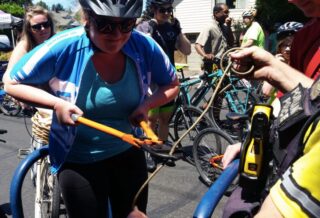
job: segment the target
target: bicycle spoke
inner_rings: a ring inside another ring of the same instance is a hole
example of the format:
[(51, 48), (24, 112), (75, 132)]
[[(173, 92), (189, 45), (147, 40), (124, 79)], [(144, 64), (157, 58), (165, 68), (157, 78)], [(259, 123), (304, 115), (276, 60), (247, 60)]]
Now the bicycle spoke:
[(226, 148), (228, 144), (233, 144), (234, 142), (227, 134), (218, 129), (209, 128), (202, 131), (198, 134), (195, 140), (193, 147), (193, 154), (196, 167), (199, 173), (202, 180), (206, 185), (210, 186), (222, 172), (219, 168), (213, 166), (210, 162), (212, 158), (220, 155), (224, 153)]
[[(194, 107), (182, 107), (178, 112), (176, 115), (174, 123), (174, 132), (176, 140), (177, 140), (195, 123), (198, 118), (202, 113), (203, 112), (199, 109)], [(184, 154), (185, 159), (192, 164), (194, 163), (193, 161), (192, 150), (193, 142), (197, 134), (203, 129), (210, 127), (214, 126), (213, 125), (212, 121), (206, 116), (204, 116), (196, 126), (181, 140), (180, 145)]]

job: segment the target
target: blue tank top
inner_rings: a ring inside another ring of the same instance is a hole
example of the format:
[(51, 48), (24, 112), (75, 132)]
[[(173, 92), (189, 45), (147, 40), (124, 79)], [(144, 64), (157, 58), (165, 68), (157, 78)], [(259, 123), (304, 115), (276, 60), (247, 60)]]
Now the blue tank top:
[[(129, 58), (127, 58), (125, 71), (123, 76), (117, 83), (110, 84), (104, 81), (99, 75), (95, 69), (92, 61), (89, 61), (83, 76), (76, 105), (82, 109), (85, 117), (104, 124), (121, 131), (128, 133), (132, 133), (132, 127), (128, 120), (128, 117), (138, 105), (140, 98), (139, 87), (136, 69), (133, 61)], [(103, 160), (118, 154), (128, 149), (131, 145), (117, 138), (84, 125), (77, 126), (77, 131), (74, 143), (66, 161), (78, 163), (88, 163)]]

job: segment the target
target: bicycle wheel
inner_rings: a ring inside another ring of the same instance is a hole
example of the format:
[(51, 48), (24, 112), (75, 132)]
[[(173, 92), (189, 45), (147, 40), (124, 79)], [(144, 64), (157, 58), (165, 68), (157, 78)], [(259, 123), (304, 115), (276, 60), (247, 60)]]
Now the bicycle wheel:
[(217, 127), (226, 132), (235, 139), (241, 141), (244, 130), (250, 128), (244, 123), (236, 123), (233, 121), (227, 119), (226, 115), (230, 112), (235, 112), (241, 114), (248, 114), (252, 109), (254, 105), (259, 101), (257, 97), (252, 93), (250, 88), (239, 86), (235, 87), (231, 86), (223, 92), (217, 94), (211, 107), (209, 111), (209, 116)]
[[(233, 139), (224, 132), (218, 129), (214, 128), (208, 128), (201, 131), (197, 136), (194, 142), (193, 149), (193, 155), (196, 168), (199, 173), (202, 182), (207, 186), (211, 186), (213, 182), (217, 179), (222, 172), (221, 168), (214, 167), (210, 161), (212, 161), (212, 158), (216, 157), (224, 153), (228, 145), (235, 143)], [(230, 194), (233, 191), (237, 184), (238, 179), (236, 178), (233, 182), (231, 186), (227, 189), (226, 194)]]
[(6, 115), (11, 116), (15, 116), (19, 114), (21, 110), (21, 106), (18, 101), (13, 98), (10, 96), (6, 94), (3, 98), (2, 101), (0, 105), (0, 110)]
[(60, 191), (58, 183), (57, 177), (51, 173), (49, 168), (49, 164), (47, 160), (44, 160), (43, 166), (41, 172), (41, 186), (40, 190), (41, 198), (40, 196), (41, 212), (41, 217), (59, 218), (60, 206)]
[(61, 196), (60, 188), (59, 185), (57, 177), (57, 175), (54, 175), (53, 178), (53, 182), (52, 199), (52, 206), (51, 217), (54, 218), (59, 218), (60, 214)]
[[(192, 106), (189, 106), (185, 107), (180, 107), (177, 112), (175, 116), (174, 123), (174, 133), (175, 141), (177, 141), (195, 122), (202, 113), (202, 110)], [(198, 123), (181, 141), (179, 145), (182, 150), (183, 151), (185, 160), (192, 164), (194, 163), (192, 155), (192, 150), (193, 142), (197, 134), (202, 130), (206, 128), (213, 127), (214, 125), (211, 119), (206, 115), (202, 117), (202, 118)]]

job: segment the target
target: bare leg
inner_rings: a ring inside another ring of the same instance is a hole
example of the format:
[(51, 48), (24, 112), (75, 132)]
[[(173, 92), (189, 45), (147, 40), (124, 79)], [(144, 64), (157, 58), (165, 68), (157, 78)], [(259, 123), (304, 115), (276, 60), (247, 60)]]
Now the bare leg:
[(169, 129), (169, 121), (172, 114), (172, 112), (161, 112), (159, 115), (159, 123), (158, 136), (161, 140), (166, 141), (168, 139)]

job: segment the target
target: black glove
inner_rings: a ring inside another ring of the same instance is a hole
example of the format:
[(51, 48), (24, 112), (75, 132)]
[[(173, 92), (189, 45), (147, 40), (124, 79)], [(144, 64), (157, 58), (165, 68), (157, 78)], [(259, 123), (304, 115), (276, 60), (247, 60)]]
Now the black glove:
[(179, 20), (177, 18), (173, 18), (172, 22), (172, 26), (177, 34), (178, 36), (181, 32), (181, 28), (182, 30)]

